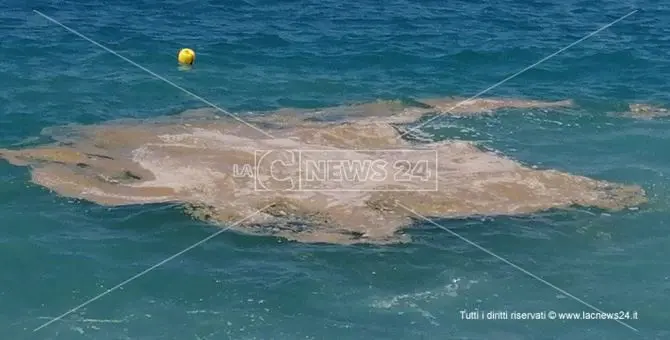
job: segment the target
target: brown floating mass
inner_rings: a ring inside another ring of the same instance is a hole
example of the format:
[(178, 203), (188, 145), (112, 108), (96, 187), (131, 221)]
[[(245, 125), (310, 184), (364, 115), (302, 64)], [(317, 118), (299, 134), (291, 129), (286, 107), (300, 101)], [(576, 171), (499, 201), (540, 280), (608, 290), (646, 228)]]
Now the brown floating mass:
[(507, 107), (528, 108), (570, 106), (571, 101), (547, 102), (524, 100), (478, 99), (453, 108), (460, 100), (453, 98), (444, 100), (427, 100), (412, 106), (394, 100), (318, 110), (283, 110), (251, 119), (276, 138), (272, 139), (239, 122), (212, 114), (210, 110), (194, 110), (175, 117), (166, 117), (149, 121), (128, 121), (48, 130), (58, 142), (53, 145), (17, 150), (0, 150), (0, 156), (13, 164), (31, 166), (34, 182), (65, 196), (85, 199), (103, 205), (120, 205), (161, 202), (183, 202), (186, 211), (194, 217), (227, 226), (263, 209), (260, 213), (235, 225), (234, 229), (251, 233), (276, 235), (303, 242), (355, 243), (387, 243), (407, 241), (401, 230), (419, 215), (429, 217), (463, 217), (477, 215), (515, 215), (574, 205), (597, 207), (614, 211), (646, 202), (644, 191), (639, 187), (606, 182), (552, 170), (536, 170), (499, 155), (484, 151), (469, 142), (455, 141), (412, 143), (401, 138), (397, 124), (414, 121), (426, 113), (471, 114)]

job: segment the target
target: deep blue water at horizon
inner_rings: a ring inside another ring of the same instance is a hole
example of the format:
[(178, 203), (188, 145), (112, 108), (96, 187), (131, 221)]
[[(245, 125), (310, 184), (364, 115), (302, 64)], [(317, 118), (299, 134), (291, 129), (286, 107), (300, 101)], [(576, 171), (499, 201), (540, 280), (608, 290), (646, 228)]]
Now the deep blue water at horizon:
[[(639, 333), (611, 320), (462, 320), (461, 311), (580, 312), (592, 309), (439, 228), (418, 222), (409, 229), (413, 243), (394, 246), (350, 246), (303, 244), (226, 232), (40, 331), (31, 330), (216, 231), (214, 227), (190, 219), (174, 206), (157, 205), (108, 208), (60, 197), (31, 183), (28, 170), (0, 162), (0, 253), (3, 265), (0, 281), (0, 339), (666, 339), (670, 338), (670, 241), (669, 230), (670, 119), (639, 120), (617, 115), (632, 101), (670, 106), (670, 3), (649, 1), (508, 0), (488, 2), (422, 0), (226, 1), (32, 1), (0, 0), (0, 148), (15, 148), (31, 141), (45, 128), (70, 123), (92, 124), (122, 118), (151, 118), (204, 106), (200, 102), (33, 12), (38, 10), (208, 100), (234, 112), (260, 111), (284, 107), (321, 107), (380, 99), (471, 96), (637, 8), (638, 12), (484, 95), (547, 100), (571, 98), (579, 105), (566, 111), (507, 110), (491, 116), (438, 119), (425, 128), (439, 137), (472, 140), (527, 164), (618, 182), (642, 185), (650, 201), (639, 209), (610, 213), (585, 208), (540, 213), (529, 216), (439, 220), (441, 224), (603, 311), (637, 312), (638, 320), (626, 320)], [(175, 56), (179, 48), (192, 47), (197, 53), (196, 66), (189, 72), (178, 71)]]

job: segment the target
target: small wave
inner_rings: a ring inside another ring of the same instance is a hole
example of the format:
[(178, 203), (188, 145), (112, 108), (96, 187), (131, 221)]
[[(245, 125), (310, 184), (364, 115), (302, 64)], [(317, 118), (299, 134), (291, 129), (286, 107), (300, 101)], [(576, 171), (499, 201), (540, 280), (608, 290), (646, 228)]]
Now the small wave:
[(417, 312), (434, 326), (438, 326), (437, 318), (428, 311), (420, 306), (420, 304), (428, 304), (434, 301), (449, 298), (457, 297), (461, 291), (470, 289), (473, 285), (479, 282), (475, 280), (469, 280), (464, 283), (462, 278), (454, 278), (450, 283), (438, 288), (414, 293), (410, 293), (397, 295), (390, 298), (376, 300), (371, 304), (371, 308), (391, 310), (399, 310), (398, 314), (403, 314), (406, 309)]

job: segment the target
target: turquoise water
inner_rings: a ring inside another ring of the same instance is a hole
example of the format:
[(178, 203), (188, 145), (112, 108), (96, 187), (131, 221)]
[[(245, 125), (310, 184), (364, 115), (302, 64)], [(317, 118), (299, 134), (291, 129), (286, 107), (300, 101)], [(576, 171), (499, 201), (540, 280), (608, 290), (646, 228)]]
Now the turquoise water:
[[(545, 100), (574, 98), (579, 107), (561, 111), (508, 110), (494, 116), (438, 119), (425, 128), (439, 138), (475, 140), (525, 163), (644, 187), (651, 201), (640, 209), (609, 214), (590, 209), (547, 212), (530, 216), (438, 221), (457, 233), (606, 312), (638, 312), (638, 320), (627, 320), (639, 333), (611, 320), (570, 321), (546, 320), (462, 320), (460, 310), (591, 312), (588, 307), (429, 223), (412, 226), (413, 244), (394, 246), (309, 245), (227, 232), (37, 332), (31, 330), (216, 231), (214, 227), (189, 219), (175, 206), (160, 205), (106, 208), (57, 196), (29, 182), (29, 171), (0, 162), (0, 255), (4, 268), (0, 281), (0, 326), (3, 339), (661, 339), (670, 338), (669, 204), (670, 120), (637, 120), (617, 115), (631, 102), (670, 103), (670, 38), (670, 6), (651, 1), (509, 0), (476, 4), (465, 1), (228, 1), (221, 3), (210, 1), (37, 1), (29, 6), (18, 0), (4, 0), (0, 5), (0, 147), (10, 148), (33, 142), (43, 128), (68, 123), (96, 123), (119, 118), (148, 118), (200, 107), (204, 104), (34, 13), (36, 9), (220, 106), (238, 113), (284, 107), (319, 107), (374, 100), (474, 94), (635, 9), (641, 11), (486, 94), (501, 97), (523, 97)], [(189, 46), (197, 52), (196, 66), (189, 72), (179, 72), (175, 62), (176, 51)]]

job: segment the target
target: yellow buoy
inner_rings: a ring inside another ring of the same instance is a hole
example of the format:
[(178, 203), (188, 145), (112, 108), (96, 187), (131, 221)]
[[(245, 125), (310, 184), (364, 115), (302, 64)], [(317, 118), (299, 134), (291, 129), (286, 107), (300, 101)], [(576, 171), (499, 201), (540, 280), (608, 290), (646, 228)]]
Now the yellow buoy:
[(184, 48), (179, 51), (178, 56), (178, 62), (181, 64), (187, 65), (191, 65), (194, 63), (195, 59), (195, 53), (192, 49)]

